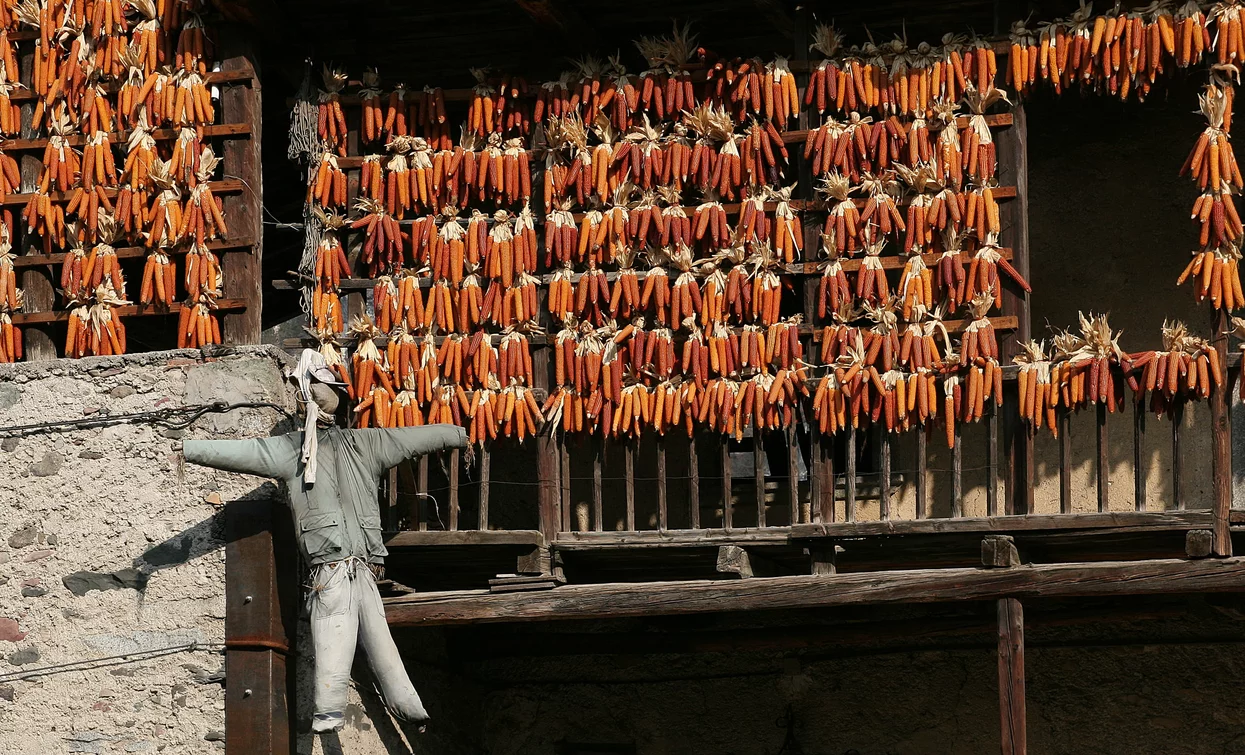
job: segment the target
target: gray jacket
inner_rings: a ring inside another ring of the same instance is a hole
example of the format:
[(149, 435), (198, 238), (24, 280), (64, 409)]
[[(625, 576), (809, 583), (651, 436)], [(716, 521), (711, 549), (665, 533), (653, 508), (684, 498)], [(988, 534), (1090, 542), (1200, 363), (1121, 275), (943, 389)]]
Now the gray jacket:
[(380, 476), (393, 466), (410, 457), (467, 445), (466, 432), (456, 425), (442, 424), (412, 428), (345, 430), (334, 427), (319, 430), (319, 470), (315, 484), (303, 481), (301, 460), (302, 432), (251, 440), (186, 440), (183, 447), (186, 461), (229, 471), (283, 479), (287, 486), (296, 531), (303, 554), (310, 566), (354, 557), (379, 564), (387, 554), (382, 538), (378, 496)]

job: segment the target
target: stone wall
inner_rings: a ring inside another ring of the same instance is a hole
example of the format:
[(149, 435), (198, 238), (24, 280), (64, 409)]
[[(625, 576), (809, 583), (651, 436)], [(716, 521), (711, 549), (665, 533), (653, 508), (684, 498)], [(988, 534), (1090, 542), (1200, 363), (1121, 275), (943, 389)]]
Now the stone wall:
[[(283, 415), (269, 409), (207, 415), (185, 430), (141, 423), (6, 438), (0, 442), (0, 753), (87, 752), (93, 753), (218, 752), (224, 736), (223, 657), (225, 586), (223, 502), (250, 495), (272, 495), (276, 489), (259, 480), (186, 466), (181, 455), (181, 439), (267, 436)], [(198, 350), (0, 366), (0, 427), (161, 409), (218, 400), (287, 403), (275, 351), (267, 348), (242, 348), (232, 355), (205, 361)], [(63, 671), (47, 667), (83, 662), (82, 670)], [(42, 668), (49, 673), (22, 678)]]

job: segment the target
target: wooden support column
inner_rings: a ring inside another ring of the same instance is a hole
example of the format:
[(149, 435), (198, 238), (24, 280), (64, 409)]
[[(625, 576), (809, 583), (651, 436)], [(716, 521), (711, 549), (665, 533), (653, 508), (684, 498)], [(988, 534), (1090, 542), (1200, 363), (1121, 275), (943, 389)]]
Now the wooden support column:
[(294, 752), (294, 664), (288, 662), (289, 649), (295, 635), (299, 597), (299, 583), (295, 569), (298, 560), (290, 516), (283, 503), (271, 500), (229, 502), (226, 512), (226, 671), (229, 682), (226, 692), (225, 723), (228, 734), (226, 755), (280, 755)]
[[(560, 488), (558, 470), (559, 453), (556, 440), (550, 432), (551, 428), (547, 428), (539, 432), (537, 439), (538, 510), (540, 530), (547, 543), (551, 543), (556, 539), (560, 522), (559, 509)], [(535, 389), (548, 392), (549, 383), (549, 347), (535, 347), (532, 354)]]
[[(1212, 544), (1212, 551), (1215, 556), (1224, 557), (1233, 555), (1229, 524), (1232, 502), (1232, 474), (1231, 423), (1228, 394), (1231, 389), (1231, 381), (1225, 380), (1222, 385), (1211, 387), (1210, 402), (1212, 425), (1212, 486), (1214, 521)], [(1213, 315), (1213, 344), (1218, 356), (1219, 364), (1225, 366), (1226, 373), (1229, 324), (1228, 313), (1224, 310), (1216, 310)]]
[(998, 648), (999, 696), (1001, 731), (1001, 751), (1003, 755), (1025, 755), (1027, 751), (1024, 667), (1024, 626), (1022, 605), (1019, 600), (1012, 598), (1002, 598), (997, 601), (998, 623)]
[[(19, 284), (23, 292), (23, 312), (30, 313), (51, 311), (55, 303), (54, 276), (53, 266), (28, 266), (20, 272)], [(25, 361), (43, 361), (57, 358), (57, 347), (50, 333), (51, 324), (36, 325), (28, 324), (23, 328), (23, 352)], [(24, 151), (19, 158), (21, 192), (28, 193), (36, 190), (42, 168), (40, 156), (36, 151)], [(35, 105), (33, 100), (21, 104), (21, 137), (32, 138), (39, 136), (31, 124)], [(37, 237), (33, 234), (25, 233), (23, 224), (22, 244), (14, 249), (23, 254), (42, 255), (44, 250), (35, 242)], [(34, 52), (29, 52), (20, 57), (21, 83), (29, 89), (33, 70)], [(15, 218), (19, 225), (21, 218)]]
[(251, 72), (251, 81), (225, 86), (221, 93), (221, 107), (226, 122), (247, 124), (250, 129), (249, 139), (229, 139), (223, 147), (223, 174), (244, 181), (242, 193), (224, 198), (225, 215), (230, 238), (249, 237), (255, 241), (251, 253), (242, 250), (222, 255), (224, 296), (246, 300), (246, 309), (222, 316), (222, 337), (226, 344), (257, 344), (261, 340), (262, 264), (262, 196), (261, 150), (262, 124), (260, 82), (258, 76), (258, 51), (246, 30), (239, 27), (221, 31), (222, 70)]

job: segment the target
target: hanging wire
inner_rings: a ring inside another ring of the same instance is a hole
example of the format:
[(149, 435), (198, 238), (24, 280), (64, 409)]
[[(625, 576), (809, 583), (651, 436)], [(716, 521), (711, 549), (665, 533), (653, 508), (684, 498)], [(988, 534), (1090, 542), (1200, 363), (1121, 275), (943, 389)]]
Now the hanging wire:
[(127, 414), (105, 414), (79, 419), (46, 422), (0, 427), (0, 437), (20, 437), (45, 433), (61, 432), (122, 424), (139, 424), (144, 423), (157, 424), (173, 429), (184, 429), (204, 415), (210, 413), (224, 413), (240, 409), (266, 408), (280, 412), (289, 419), (296, 419), (288, 409), (270, 402), (253, 402), (227, 403), (223, 401), (210, 402)]
[(178, 653), (224, 647), (224, 642), (191, 642), (185, 644), (132, 652), (110, 656), (54, 664), (0, 675), (0, 682), (16, 681), (76, 671), (87, 671), (106, 666), (114, 666), (140, 662)]

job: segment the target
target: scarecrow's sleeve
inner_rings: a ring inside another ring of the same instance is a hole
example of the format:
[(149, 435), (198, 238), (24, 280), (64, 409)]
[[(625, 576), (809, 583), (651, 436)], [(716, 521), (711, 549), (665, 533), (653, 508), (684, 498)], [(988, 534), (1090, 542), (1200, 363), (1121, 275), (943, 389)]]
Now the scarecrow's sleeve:
[(246, 440), (186, 440), (183, 444), (184, 458), (189, 462), (228, 471), (275, 478), (284, 478), (296, 467), (297, 458), (293, 446), (284, 436)]
[(361, 444), (379, 473), (395, 466), (406, 459), (452, 448), (462, 448), (467, 446), (467, 437), (464, 428), (450, 424), (435, 424), (411, 428), (377, 429), (358, 430)]

